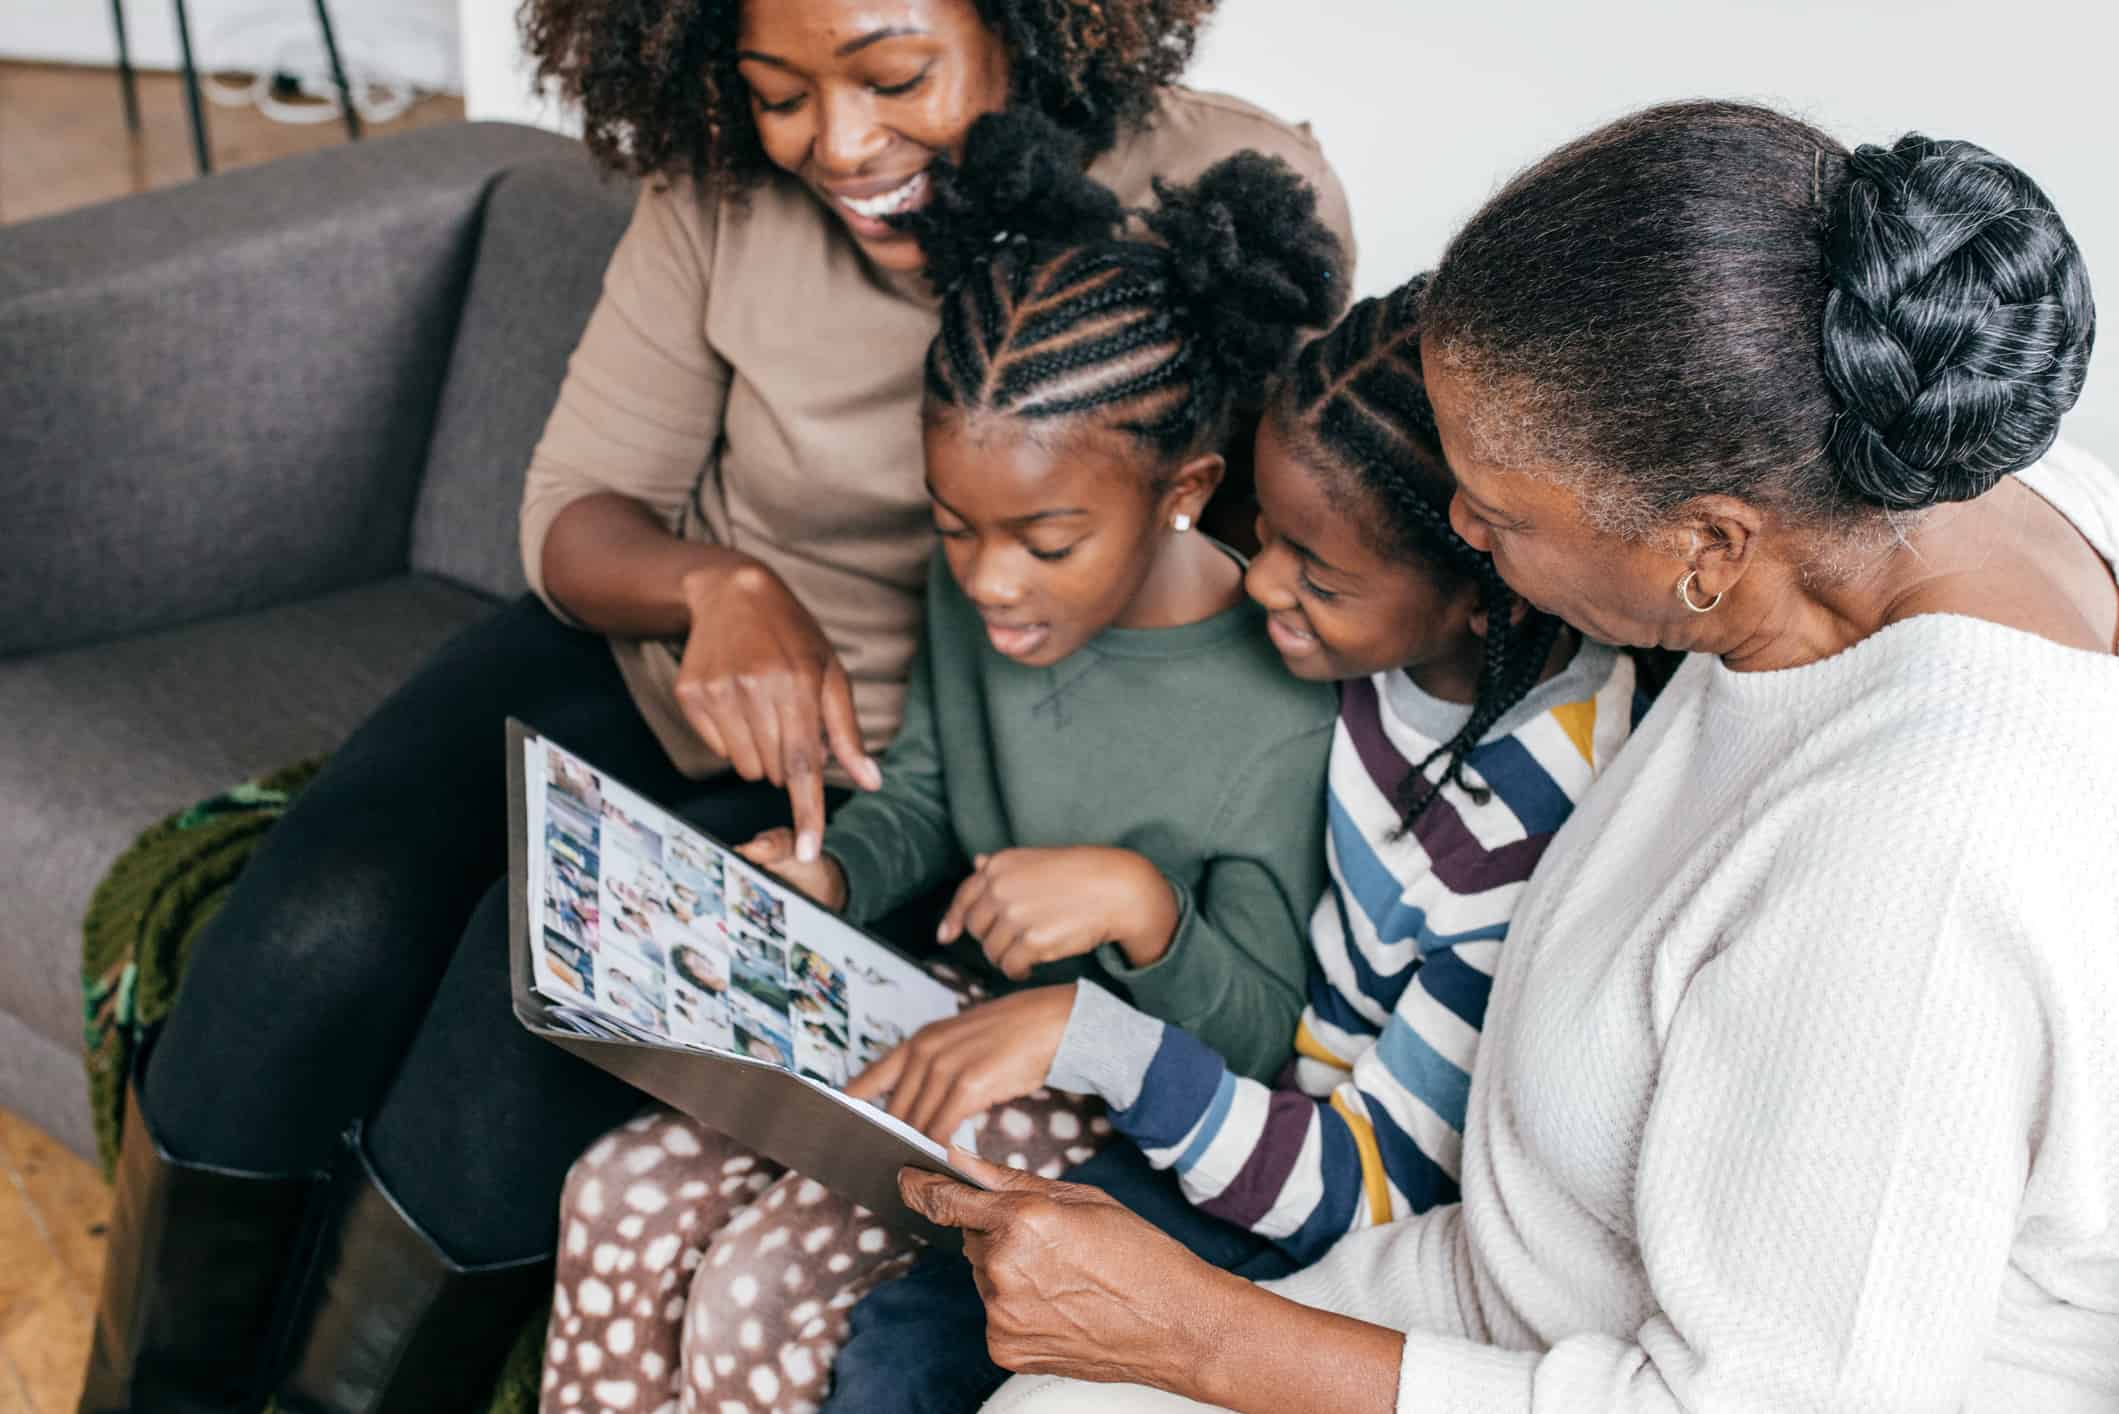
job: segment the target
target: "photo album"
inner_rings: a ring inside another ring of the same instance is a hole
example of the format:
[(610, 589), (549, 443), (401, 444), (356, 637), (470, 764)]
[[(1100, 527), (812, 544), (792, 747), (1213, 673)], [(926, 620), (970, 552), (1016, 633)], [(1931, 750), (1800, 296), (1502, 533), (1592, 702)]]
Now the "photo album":
[(723, 1133), (931, 1239), (940, 1235), (898, 1202), (895, 1175), (907, 1163), (968, 1179), (949, 1164), (945, 1149), (876, 1107), (840, 1093), (845, 1082), (927, 1023), (957, 1013), (956, 995), (889, 945), (852, 926), (796, 889), (526, 726), (509, 723), (513, 967), (516, 1011), (527, 1027)]

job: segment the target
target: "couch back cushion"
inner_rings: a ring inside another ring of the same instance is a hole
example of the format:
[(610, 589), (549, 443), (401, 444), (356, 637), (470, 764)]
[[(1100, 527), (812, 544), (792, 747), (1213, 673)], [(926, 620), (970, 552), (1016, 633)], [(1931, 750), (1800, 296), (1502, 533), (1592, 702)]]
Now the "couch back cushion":
[(633, 183), (600, 177), (583, 152), (514, 167), (496, 183), (487, 200), (469, 290), (447, 369), (413, 524), (411, 565), (489, 594), (508, 597), (525, 589), (517, 538), (517, 516), (526, 468), (554, 402), (571, 353), (599, 294), (605, 266), (628, 221), (635, 193)]
[(364, 141), (0, 230), (0, 522), (0, 657), (48, 650), (258, 608), (404, 571), (409, 531), (488, 190), (498, 171), (579, 151), (578, 144), (530, 128), (474, 123)]

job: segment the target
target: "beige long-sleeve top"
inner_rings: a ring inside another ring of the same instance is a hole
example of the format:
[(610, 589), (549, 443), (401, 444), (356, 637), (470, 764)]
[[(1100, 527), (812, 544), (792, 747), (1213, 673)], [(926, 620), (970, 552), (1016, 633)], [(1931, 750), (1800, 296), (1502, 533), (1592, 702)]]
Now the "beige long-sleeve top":
[[(649, 507), (676, 535), (740, 550), (772, 568), (815, 617), (847, 669), (865, 742), (878, 751), (895, 735), (921, 619), (922, 592), (932, 543), (918, 414), (924, 353), (936, 329), (936, 301), (916, 278), (886, 276), (870, 267), (836, 218), (793, 179), (776, 176), (742, 203), (717, 200), (690, 182), (644, 187), (529, 468), (519, 526), (528, 583), (559, 614), (541, 573), (545, 540), (555, 519), (570, 503), (597, 492), (619, 492)], [(1147, 123), (1094, 162), (1090, 172), (1130, 206), (1151, 204), (1153, 177), (1185, 182), (1222, 157), (1250, 148), (1283, 158), (1318, 190), (1321, 216), (1353, 251), (1346, 197), (1308, 131), (1227, 96), (1170, 88)], [(642, 713), (680, 771), (701, 778), (725, 767), (686, 723), (673, 697), (681, 644), (613, 638), (613, 654)]]

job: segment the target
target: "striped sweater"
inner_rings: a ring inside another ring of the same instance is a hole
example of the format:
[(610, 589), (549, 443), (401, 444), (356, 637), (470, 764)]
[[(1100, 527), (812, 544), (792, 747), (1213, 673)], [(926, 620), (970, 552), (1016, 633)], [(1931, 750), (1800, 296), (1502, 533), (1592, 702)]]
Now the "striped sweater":
[(1630, 658), (1591, 643), (1499, 722), (1470, 756), (1468, 775), (1490, 787), (1483, 799), (1448, 785), (1409, 832), (1401, 831), (1392, 798), (1406, 771), (1460, 729), (1468, 709), (1427, 697), (1400, 671), (1345, 683), (1330, 760), (1327, 807), (1330, 886), (1311, 920), (1312, 967), (1294, 1066), (1277, 1089), (1233, 1074), (1219, 1055), (1187, 1032), (1149, 1017), (1092, 984), (1082, 984), (1048, 1082), (1059, 1088), (1102, 1095), (1114, 1121), (1157, 1167), (1175, 1167), (1189, 1199), (1210, 1213), (1275, 1241), (1299, 1261), (1312, 1261), (1350, 1229), (1385, 1223), (1454, 1199), (1469, 1080), (1499, 949), (1525, 881), (1578, 798), (1626, 740), (1643, 709)]

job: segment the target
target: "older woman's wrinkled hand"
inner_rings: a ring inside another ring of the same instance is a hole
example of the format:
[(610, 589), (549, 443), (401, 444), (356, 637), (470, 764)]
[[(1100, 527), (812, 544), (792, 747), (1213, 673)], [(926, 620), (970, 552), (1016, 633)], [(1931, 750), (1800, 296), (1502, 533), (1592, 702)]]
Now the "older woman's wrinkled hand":
[(952, 1162), (991, 1186), (984, 1192), (940, 1175), (907, 1168), (899, 1177), (906, 1203), (934, 1222), (961, 1229), (986, 1311), (989, 1350), (995, 1362), (1008, 1369), (1098, 1381), (1138, 1383), (1183, 1392), (1194, 1374), (1217, 1353), (1220, 1318), (1248, 1283), (1212, 1268), (1099, 1189), (1038, 1178), (956, 1151)]

